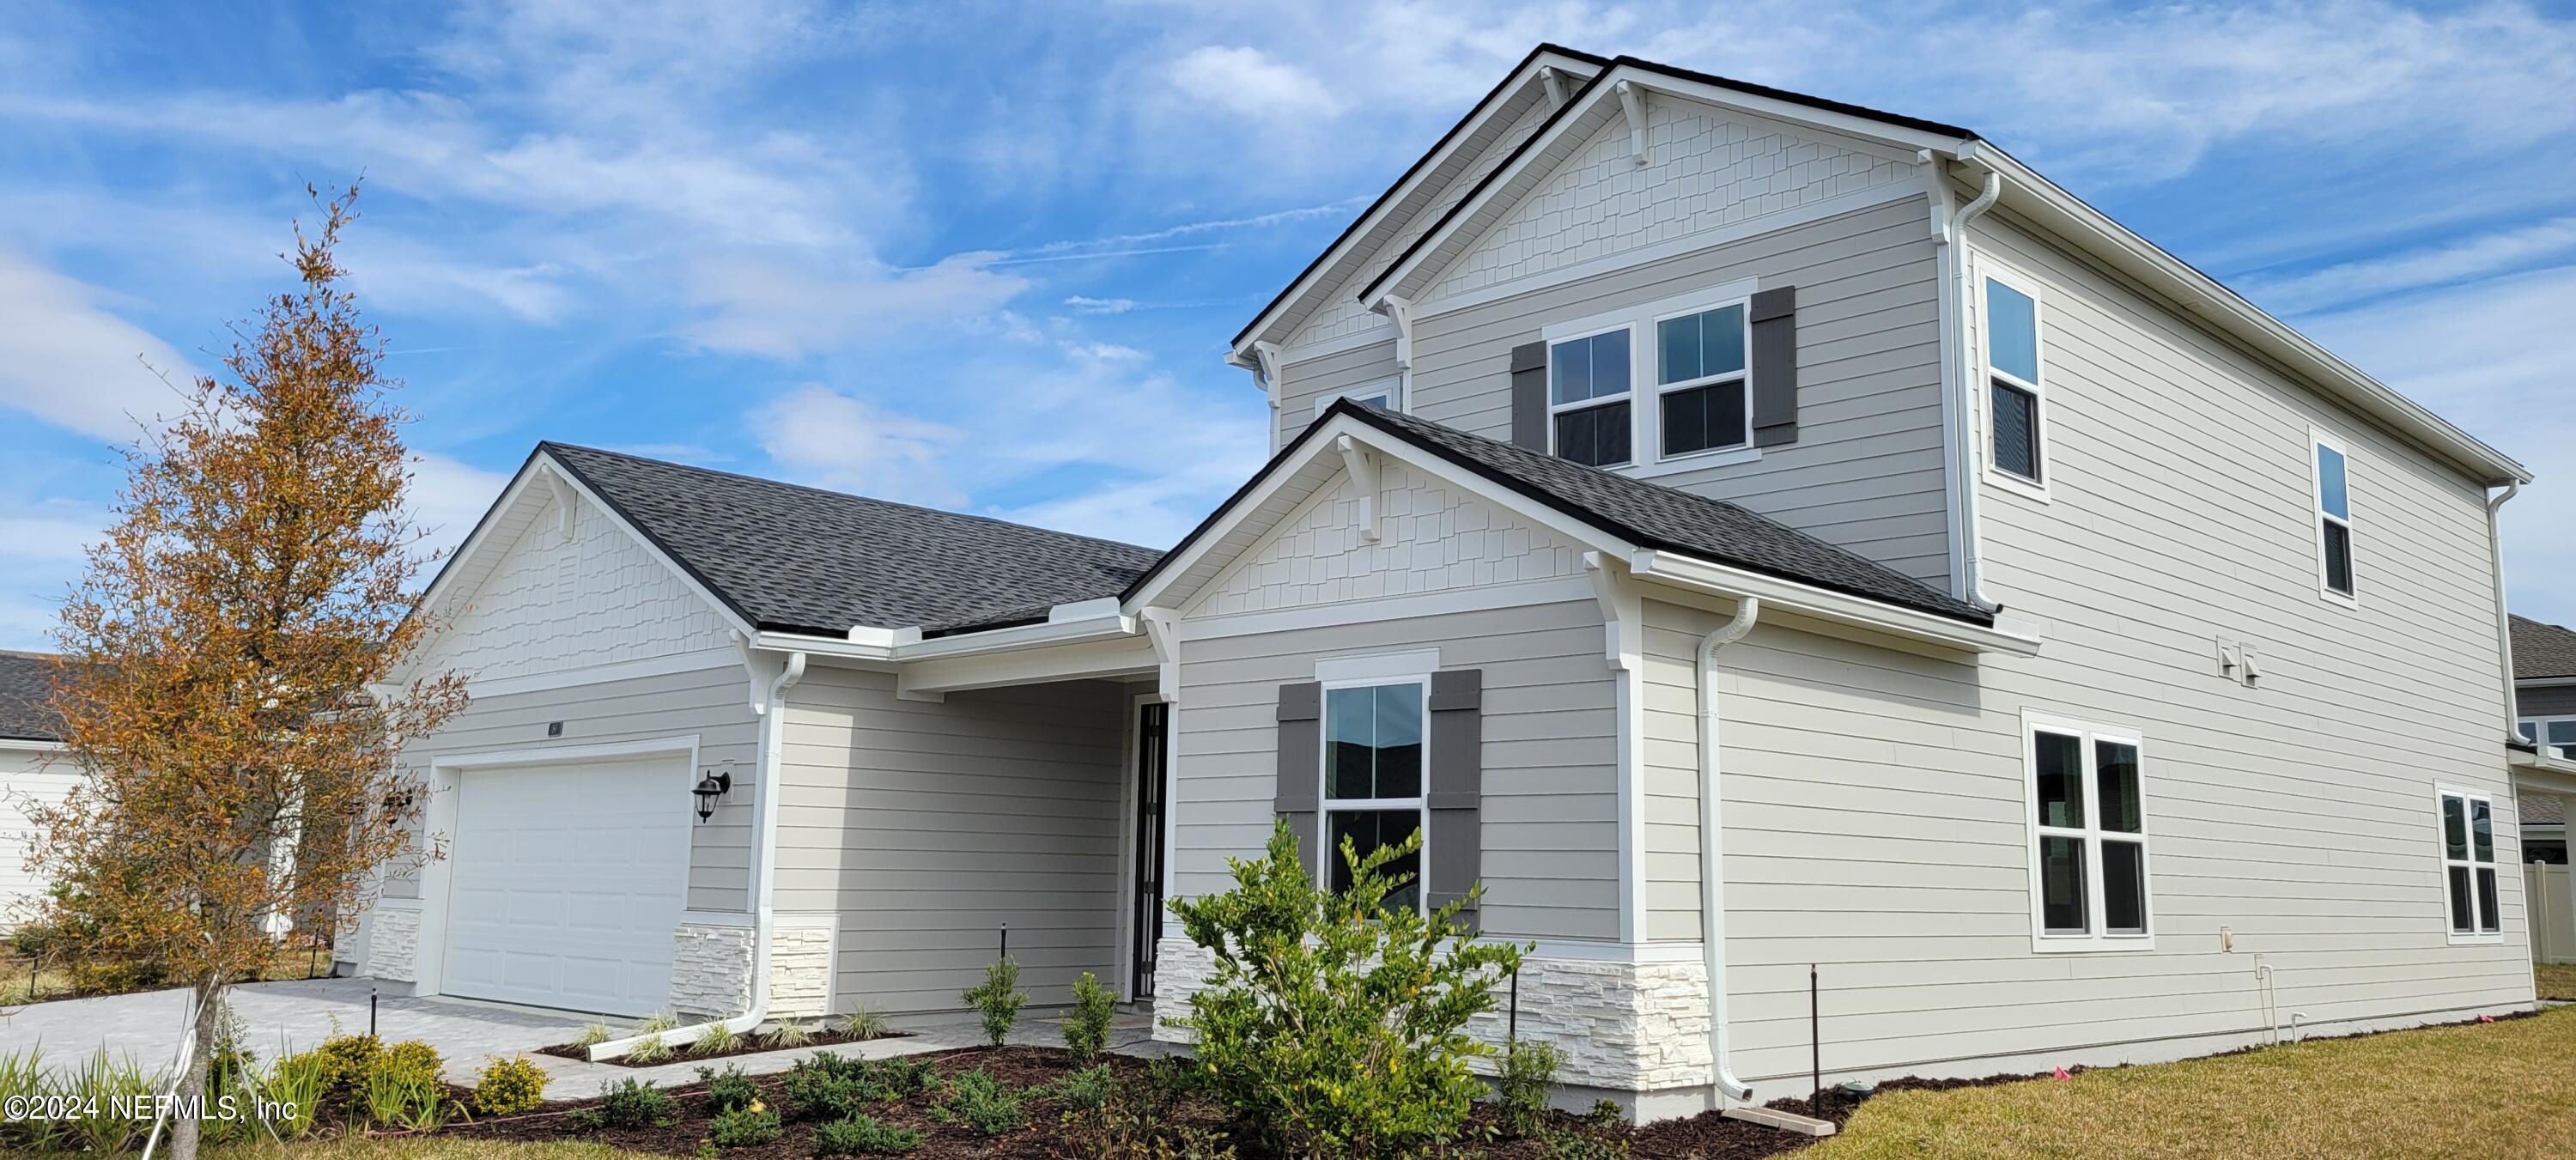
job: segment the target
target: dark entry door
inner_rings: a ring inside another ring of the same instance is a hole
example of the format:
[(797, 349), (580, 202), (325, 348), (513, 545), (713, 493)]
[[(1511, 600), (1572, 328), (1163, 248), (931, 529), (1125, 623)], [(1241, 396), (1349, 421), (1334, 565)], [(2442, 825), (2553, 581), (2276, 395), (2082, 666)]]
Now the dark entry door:
[(1162, 862), (1165, 809), (1164, 796), (1168, 753), (1168, 704), (1151, 703), (1141, 706), (1138, 728), (1137, 819), (1134, 856), (1136, 891), (1133, 931), (1131, 997), (1139, 1002), (1152, 998), (1156, 948), (1162, 924), (1165, 871)]

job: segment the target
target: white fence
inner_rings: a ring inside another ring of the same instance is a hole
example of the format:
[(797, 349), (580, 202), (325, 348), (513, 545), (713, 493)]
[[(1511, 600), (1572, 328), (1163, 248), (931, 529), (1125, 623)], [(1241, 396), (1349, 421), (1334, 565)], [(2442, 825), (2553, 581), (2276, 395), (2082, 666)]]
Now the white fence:
[(2527, 911), (2531, 917), (2531, 944), (2535, 961), (2556, 964), (2576, 963), (2576, 880), (2571, 880), (2570, 866), (2529, 864), (2523, 867), (2526, 889)]

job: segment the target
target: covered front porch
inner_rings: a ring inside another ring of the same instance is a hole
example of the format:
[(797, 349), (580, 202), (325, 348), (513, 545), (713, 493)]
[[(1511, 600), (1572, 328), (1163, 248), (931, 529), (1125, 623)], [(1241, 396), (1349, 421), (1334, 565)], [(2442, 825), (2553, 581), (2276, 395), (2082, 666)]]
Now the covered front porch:
[[(2533, 960), (2541, 964), (2576, 964), (2576, 881), (2563, 854), (2556, 862), (2532, 861), (2527, 850), (2522, 870)], [(2525, 842), (2530, 841), (2535, 827), (2545, 831), (2553, 824), (2563, 852), (2568, 805), (2576, 804), (2576, 761), (2550, 755), (2546, 749), (2530, 751), (2517, 748), (2510, 751), (2518, 821)]]

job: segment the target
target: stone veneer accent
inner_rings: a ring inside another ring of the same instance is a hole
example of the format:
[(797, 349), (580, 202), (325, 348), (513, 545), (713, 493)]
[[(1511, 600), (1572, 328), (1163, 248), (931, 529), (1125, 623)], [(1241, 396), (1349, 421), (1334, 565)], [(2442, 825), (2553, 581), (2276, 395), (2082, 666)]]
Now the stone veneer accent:
[(380, 906), (369, 915), (367, 954), (362, 970), (365, 975), (378, 979), (416, 982), (421, 913), (417, 909)]
[(671, 986), (671, 1007), (677, 1012), (694, 1015), (729, 1016), (746, 1011), (750, 1005), (753, 956), (753, 929), (747, 924), (705, 923), (681, 923), (675, 930), (675, 950)]
[(774, 1017), (811, 1018), (829, 1015), (837, 924), (834, 916), (778, 916), (773, 934), (770, 969), (771, 991), (769, 1012)]
[[(1710, 1082), (1709, 1019), (1705, 968), (1698, 960), (1641, 963), (1530, 956), (1524, 959), (1520, 981), (1519, 1030), (1523, 1037), (1551, 1041), (1567, 1054), (1559, 1082), (1617, 1091), (1644, 1092), (1706, 1085)], [(1158, 943), (1154, 1035), (1168, 1042), (1189, 1042), (1191, 1033), (1167, 1023), (1187, 1016), (1190, 995), (1201, 989), (1213, 966), (1212, 956), (1185, 938), (1165, 938)], [(1506, 1035), (1508, 986), (1497, 993), (1498, 1010), (1471, 1023), (1471, 1031), (1489, 1042), (1501, 1043)]]

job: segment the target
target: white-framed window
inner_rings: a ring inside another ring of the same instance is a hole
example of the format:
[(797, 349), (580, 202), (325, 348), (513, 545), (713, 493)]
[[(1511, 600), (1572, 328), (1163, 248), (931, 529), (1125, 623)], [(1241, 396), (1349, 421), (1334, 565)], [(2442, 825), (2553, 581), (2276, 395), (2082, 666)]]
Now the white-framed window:
[(1706, 309), (1690, 309), (1654, 317), (1658, 458), (1666, 460), (1751, 446), (1749, 367), (1750, 329), (1745, 301)]
[(2048, 478), (2046, 397), (2043, 385), (2041, 305), (2036, 288), (1990, 272), (1983, 278), (1985, 332), (1987, 457), (1988, 479), (2044, 496)]
[(2549, 755), (2576, 761), (2576, 716), (2524, 718), (2519, 721), (2520, 732), (2524, 739), (2545, 747)]
[(2152, 947), (2149, 842), (2143, 787), (2142, 736), (2135, 730), (2024, 714), (2034, 949), (2044, 952), (2145, 950)]
[[(1381, 846), (1398, 844), (1426, 825), (1425, 784), (1428, 774), (1428, 676), (1324, 681), (1321, 786), (1322, 834), (1327, 848), (1319, 863), (1324, 885), (1337, 891), (1350, 886), (1350, 866), (1339, 854), (1344, 838), (1352, 839), (1362, 857)], [(1390, 906), (1422, 907), (1422, 873), (1427, 849), (1389, 863), (1388, 872), (1410, 874), (1412, 879), (1387, 898)]]
[(1402, 411), (1404, 407), (1403, 392), (1404, 379), (1397, 377), (1338, 392), (1328, 393), (1317, 397), (1314, 404), (1315, 415), (1319, 416), (1335, 402), (1343, 398), (1349, 398), (1359, 402), (1369, 403), (1391, 411)]
[(2448, 930), (2452, 942), (2501, 941), (2499, 885), (2490, 797), (2483, 791), (2438, 787), (2439, 801), (2438, 831)]
[(2312, 479), (2320, 590), (2328, 599), (2347, 603), (2355, 600), (2352, 518), (2349, 481), (2349, 455), (2340, 443), (2319, 431), (2312, 434)]
[(1623, 326), (1549, 343), (1549, 418), (1553, 454), (1573, 462), (1602, 467), (1625, 465), (1633, 459), (1631, 368), (1632, 327)]

